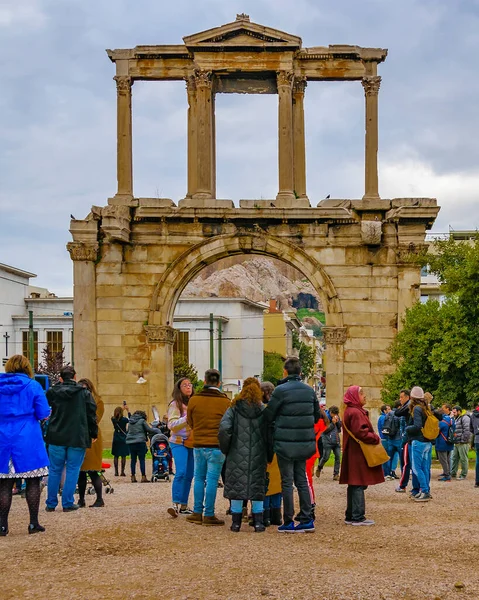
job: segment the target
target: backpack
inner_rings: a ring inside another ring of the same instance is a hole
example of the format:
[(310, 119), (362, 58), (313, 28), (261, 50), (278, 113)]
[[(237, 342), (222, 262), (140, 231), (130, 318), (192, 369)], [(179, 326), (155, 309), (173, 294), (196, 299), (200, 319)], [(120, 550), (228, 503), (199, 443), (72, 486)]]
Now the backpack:
[(382, 433), (392, 438), (395, 437), (399, 430), (399, 418), (395, 416), (394, 412), (392, 411), (386, 416), (382, 430)]
[(448, 424), (448, 429), (446, 437), (441, 431), (441, 435), (446, 443), (452, 445), (454, 445), (454, 428), (452, 422), (449, 422), (445, 420), (443, 421)]
[(431, 441), (435, 440), (439, 434), (440, 429), (439, 428), (439, 420), (433, 415), (429, 409), (426, 409), (425, 412), (426, 416), (426, 420), (423, 427), (422, 427), (421, 431), (423, 435), (426, 440)]

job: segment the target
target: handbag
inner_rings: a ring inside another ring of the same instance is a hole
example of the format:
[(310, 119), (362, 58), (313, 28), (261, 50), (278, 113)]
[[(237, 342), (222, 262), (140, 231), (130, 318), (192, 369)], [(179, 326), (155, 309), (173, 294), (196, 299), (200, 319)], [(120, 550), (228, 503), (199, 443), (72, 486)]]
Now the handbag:
[(343, 422), (344, 427), (348, 433), (359, 445), (369, 467), (374, 467), (379, 466), (389, 461), (391, 459), (381, 443), (375, 445), (371, 444), (367, 444), (356, 438), (349, 430)]

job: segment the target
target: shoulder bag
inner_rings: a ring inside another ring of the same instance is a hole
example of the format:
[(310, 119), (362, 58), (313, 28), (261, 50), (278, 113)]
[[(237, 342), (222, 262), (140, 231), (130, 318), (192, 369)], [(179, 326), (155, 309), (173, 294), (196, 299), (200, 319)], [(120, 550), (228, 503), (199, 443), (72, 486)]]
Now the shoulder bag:
[(381, 443), (375, 445), (373, 444), (367, 444), (358, 439), (352, 434), (343, 421), (343, 426), (351, 437), (353, 439), (358, 443), (369, 467), (374, 467), (379, 466), (389, 461), (391, 459)]

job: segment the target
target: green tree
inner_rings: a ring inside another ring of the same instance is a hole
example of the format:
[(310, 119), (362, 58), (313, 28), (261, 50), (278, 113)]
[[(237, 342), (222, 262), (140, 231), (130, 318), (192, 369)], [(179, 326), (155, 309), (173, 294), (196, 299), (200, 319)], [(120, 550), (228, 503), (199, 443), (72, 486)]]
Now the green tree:
[(199, 380), (198, 375), (197, 369), (193, 365), (188, 362), (184, 354), (178, 353), (174, 355), (174, 379), (175, 383), (178, 379), (185, 377), (189, 379), (192, 384), (195, 391), (199, 391), (203, 386), (203, 382)]
[(419, 385), (433, 394), (438, 401), (456, 403), (464, 407), (476, 404), (479, 396), (479, 243), (476, 239), (472, 244), (456, 242), (451, 239), (434, 242), (433, 253), (426, 257), (431, 272), (436, 273), (441, 283), (445, 298), (444, 302), (430, 301), (424, 304), (417, 304), (406, 312), (403, 329), (396, 337), (391, 347), (391, 358), (396, 367), (396, 371), (384, 379), (383, 399), (390, 402), (396, 399), (401, 388)]
[(278, 353), (274, 352), (264, 352), (264, 362), (263, 371), (261, 375), (261, 381), (270, 381), (275, 387), (283, 377), (283, 370), (284, 360), (282, 356)]

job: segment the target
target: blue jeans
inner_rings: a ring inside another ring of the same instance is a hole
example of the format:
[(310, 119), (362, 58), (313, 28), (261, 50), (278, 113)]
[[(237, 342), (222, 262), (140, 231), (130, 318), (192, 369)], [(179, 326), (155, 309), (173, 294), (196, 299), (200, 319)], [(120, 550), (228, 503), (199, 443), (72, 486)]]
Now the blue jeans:
[(430, 489), (430, 476), (432, 452), (432, 446), (431, 442), (422, 442), (415, 440), (412, 441), (411, 461), (412, 471), (417, 477), (419, 483), (420, 491), (424, 493), (429, 493)]
[[(390, 467), (391, 462), (389, 459), (387, 462), (382, 464), (383, 473), (385, 477), (390, 475), (391, 468)], [(387, 438), (383, 438), (382, 437), (381, 442), (384, 448), (388, 454), (389, 456), (389, 450), (388, 452), (389, 445), (389, 441)]]
[(475, 467), (475, 484), (479, 486), (479, 444), (475, 443), (476, 460)]
[(264, 506), (264, 509), (276, 508), (281, 508), (282, 497), (282, 493), (280, 492), (281, 493), (274, 494), (267, 496), (266, 495), (263, 502)]
[(389, 438), (388, 443), (387, 451), (390, 457), (390, 473), (395, 472), (397, 467), (399, 458), (401, 453), (401, 446), (402, 444), (400, 439), (394, 440)]
[(62, 504), (63, 508), (71, 507), (74, 503), (74, 495), (79, 475), (80, 469), (84, 459), (86, 450), (85, 448), (79, 448), (51, 445), (50, 443), (48, 452), (50, 461), (48, 484), (48, 490), (46, 504), (48, 508), (55, 508), (58, 504), (58, 495), (62, 474), (63, 468), (66, 467), (66, 475), (62, 493)]
[[(233, 499), (235, 500), (231, 500), (231, 512), (237, 514), (242, 513), (243, 507), (243, 500)], [(263, 513), (263, 501), (253, 500), (251, 501), (252, 509), (252, 514)]]
[(187, 506), (194, 472), (194, 454), (192, 448), (188, 448), (181, 444), (171, 443), (170, 446), (175, 464), (175, 475), (172, 486), (172, 502)]
[(204, 514), (204, 516), (210, 517), (214, 516), (215, 504), (218, 482), (221, 472), (222, 466), (225, 460), (225, 455), (221, 452), (219, 448), (212, 448), (205, 447), (201, 448), (194, 448), (194, 505), (193, 509), (194, 513)]

